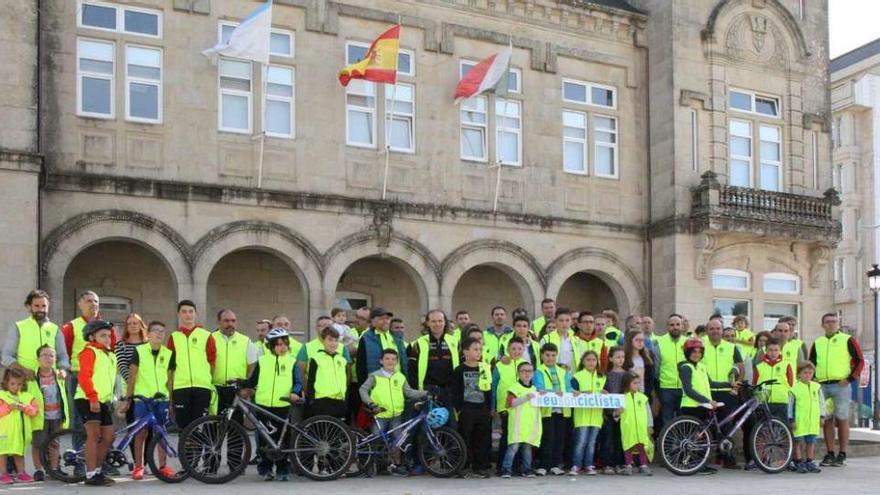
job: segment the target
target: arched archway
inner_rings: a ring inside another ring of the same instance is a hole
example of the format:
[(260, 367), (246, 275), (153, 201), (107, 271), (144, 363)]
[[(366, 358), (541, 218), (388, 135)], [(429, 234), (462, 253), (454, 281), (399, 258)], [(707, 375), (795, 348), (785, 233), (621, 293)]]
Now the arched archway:
[(590, 311), (596, 313), (608, 308), (618, 311), (619, 305), (612, 290), (600, 277), (588, 272), (578, 272), (567, 278), (562, 285), (556, 297), (557, 307), (567, 307), (574, 311)]
[[(505, 307), (509, 316), (514, 308), (521, 307), (530, 310), (533, 303), (534, 297), (525, 279), (511, 267), (495, 263), (478, 264), (464, 272), (458, 280), (451, 295), (452, 311), (467, 310), (470, 314), (472, 321), (485, 328), (492, 324), (491, 309), (495, 306), (501, 306)], [(506, 323), (511, 326), (511, 320)]]
[(604, 283), (613, 296), (616, 303), (617, 310), (620, 315), (627, 315), (635, 312), (644, 311), (645, 291), (642, 283), (634, 271), (615, 254), (603, 249), (591, 247), (575, 249), (564, 254), (551, 263), (548, 269), (547, 297), (557, 299), (564, 284), (573, 276), (580, 273), (585, 273), (597, 278)]

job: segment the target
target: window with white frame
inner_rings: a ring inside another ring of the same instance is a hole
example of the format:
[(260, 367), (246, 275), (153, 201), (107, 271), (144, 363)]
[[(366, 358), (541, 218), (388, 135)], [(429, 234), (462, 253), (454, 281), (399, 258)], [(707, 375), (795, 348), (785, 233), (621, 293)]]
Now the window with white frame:
[(114, 118), (114, 103), (115, 47), (114, 43), (80, 38), (77, 42), (77, 114), (83, 116), (105, 118)]
[(781, 191), (782, 177), (781, 154), (781, 129), (776, 126), (760, 125), (759, 129), (760, 147), (760, 181), (761, 189), (772, 191)]
[(762, 115), (776, 118), (780, 117), (779, 99), (775, 97), (767, 96), (748, 91), (735, 89), (729, 90), (729, 106), (731, 110)]
[(264, 127), (267, 135), (275, 137), (290, 138), (294, 137), (294, 68), (270, 65), (267, 69), (265, 118)]
[(346, 141), (349, 146), (376, 148), (376, 123), (375, 119), (376, 109), (376, 84), (371, 82), (360, 80), (351, 80), (346, 89)]
[(818, 136), (816, 131), (811, 131), (811, 142), (813, 173), (813, 185), (814, 189), (819, 189), (819, 167)]
[(159, 38), (162, 36), (162, 15), (161, 11), (128, 6), (117, 5), (112, 3), (92, 1), (79, 1), (77, 21), (79, 27)]
[[(521, 85), (522, 73), (520, 69), (514, 68), (510, 68), (508, 75), (508, 82), (507, 80), (508, 88), (507, 87), (508, 93), (521, 93)], [(459, 77), (462, 78), (474, 67), (478, 64), (478, 62), (467, 60), (460, 60), (460, 72)]]
[(767, 293), (796, 295), (800, 293), (800, 279), (797, 275), (785, 273), (772, 272), (764, 274), (763, 279), (763, 291)]
[(712, 273), (712, 287), (715, 289), (742, 291), (750, 291), (750, 276), (748, 272), (734, 269), (715, 269)]
[(618, 178), (617, 128), (617, 119), (612, 117), (606, 116), (594, 115), (592, 119), (593, 128), (594, 154), (595, 174), (600, 177)]
[(508, 99), (497, 98), (495, 103), (496, 123), (496, 149), (498, 161), (503, 164), (517, 166), (521, 165), (522, 125), (521, 102)]
[(730, 176), (729, 181), (730, 185), (744, 187), (751, 187), (752, 183), (752, 127), (750, 122), (735, 120), (729, 120), (729, 131), (730, 135), (729, 140), (729, 172)]
[(252, 63), (228, 59), (219, 59), (219, 105), (220, 109), (219, 116), (219, 130), (224, 131), (242, 133), (252, 133)]
[(415, 88), (413, 84), (399, 83), (386, 92), (386, 99), (385, 106), (386, 116), (385, 120), (389, 135), (388, 143), (391, 150), (409, 153), (415, 153)]
[(607, 108), (616, 108), (616, 89), (612, 87), (589, 82), (567, 79), (563, 79), (562, 84), (562, 91), (563, 101), (571, 103), (577, 103), (602, 107)]
[(721, 315), (725, 327), (732, 326), (733, 319), (737, 316), (743, 316), (750, 317), (750, 300), (740, 299), (713, 298), (713, 313)]
[(799, 304), (795, 303), (776, 302), (764, 301), (763, 330), (768, 331), (772, 331), (780, 319), (787, 316), (794, 317), (795, 319), (799, 319)]
[[(294, 56), (295, 50), (295, 46), (294, 33), (290, 31), (272, 28), (270, 32), (270, 55), (274, 56), (290, 58)], [(218, 38), (221, 43), (227, 43), (233, 31), (239, 24), (236, 22), (224, 21), (219, 24), (219, 29)]]
[(400, 48), (398, 52), (398, 67), (397, 69), (398, 75), (409, 76), (415, 76), (414, 51)]
[(488, 130), (487, 99), (483, 95), (466, 99), (460, 103), (460, 138), (461, 146), (460, 155), (462, 160), (479, 161), (487, 162), (487, 134)]
[(151, 123), (160, 123), (162, 119), (162, 49), (127, 45), (126, 50), (126, 120)]
[(586, 113), (568, 110), (563, 110), (563, 159), (564, 171), (577, 174), (587, 174), (587, 130), (588, 118)]

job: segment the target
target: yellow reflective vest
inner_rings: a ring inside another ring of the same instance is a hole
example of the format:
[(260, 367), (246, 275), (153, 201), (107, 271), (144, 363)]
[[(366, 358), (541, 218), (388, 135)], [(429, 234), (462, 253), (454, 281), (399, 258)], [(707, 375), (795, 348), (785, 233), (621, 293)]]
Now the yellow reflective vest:
[(851, 367), (851, 358), (848, 348), (848, 342), (851, 336), (840, 331), (829, 337), (823, 335), (815, 341), (814, 346), (816, 357), (816, 374), (815, 379), (820, 383), (836, 381), (847, 379), (852, 372)]
[[(735, 354), (736, 348), (734, 344), (722, 340), (718, 345), (714, 345), (707, 336), (703, 339), (704, 345), (704, 354), (701, 363), (705, 368), (709, 376), (712, 381), (730, 383), (730, 375), (734, 368), (735, 364)], [(712, 388), (713, 391), (730, 391), (733, 387), (724, 387), (722, 388)]]
[[(92, 376), (92, 381), (100, 403), (108, 403), (112, 402), (114, 389), (117, 373), (117, 362), (115, 353), (91, 346), (87, 346), (81, 353), (92, 352), (95, 356), (95, 361)], [(86, 393), (79, 382), (74, 399), (87, 399)]]
[[(0, 455), (24, 456), (30, 446), (33, 428), (32, 423), (33, 418), (28, 416), (23, 411), (13, 410), (0, 419)], [(9, 404), (17, 403), (28, 405), (36, 398), (28, 391), (22, 391), (15, 395), (5, 390), (0, 390), (0, 400)]]
[(370, 397), (373, 403), (384, 409), (375, 416), (378, 418), (385, 419), (397, 417), (403, 414), (405, 406), (405, 398), (403, 390), (406, 379), (403, 374), (398, 371), (388, 377), (381, 373), (374, 373), (375, 384), (373, 388), (370, 392)]
[(173, 389), (178, 390), (188, 388), (202, 388), (214, 391), (211, 367), (207, 357), (207, 340), (212, 338), (211, 333), (200, 327), (195, 327), (187, 337), (182, 331), (175, 331), (171, 334), (171, 338), (174, 343), (174, 347), (176, 366), (173, 376)]
[[(509, 410), (508, 419), (508, 445), (519, 443), (525, 443), (536, 447), (540, 446), (542, 431), (542, 414), (539, 408), (532, 405), (530, 401), (526, 401), (521, 404)], [(536, 389), (533, 385), (529, 387), (525, 387), (518, 380), (508, 387), (508, 392), (516, 398), (521, 398), (531, 393), (537, 393)]]
[[(695, 392), (707, 398), (712, 399), (709, 376), (702, 362), (695, 364), (688, 362), (682, 365), (687, 366), (691, 368), (691, 386)], [(682, 393), (682, 398), (680, 403), (680, 407), (699, 407), (701, 404), (688, 396), (686, 393)]]
[[(606, 378), (595, 371), (590, 372), (584, 369), (574, 374), (573, 379), (577, 381), (579, 392), (588, 393), (601, 393), (606, 383)], [(604, 410), (601, 408), (574, 408), (573, 412), (574, 420), (574, 427), (601, 427), (603, 424), (603, 414)]]
[(648, 432), (648, 414), (647, 410), (648, 398), (642, 392), (628, 392), (624, 394), (624, 406), (620, 418), (621, 440), (622, 446), (624, 451), (628, 450), (638, 444), (643, 444), (647, 451), (652, 444), (651, 438)]
[(660, 389), (681, 389), (681, 384), (678, 372), (678, 367), (681, 362), (685, 361), (683, 346), (686, 340), (683, 336), (675, 340), (667, 333), (658, 338), (657, 342), (660, 359), (659, 383)]
[(39, 367), (37, 356), (37, 349), (46, 344), (55, 350), (56, 337), (59, 330), (57, 325), (48, 320), (40, 326), (33, 317), (29, 317), (15, 323), (18, 331), (18, 346), (16, 352), (16, 362), (23, 367), (32, 371), (36, 372)]
[(73, 336), (71, 348), (71, 354), (70, 359), (72, 372), (79, 372), (79, 354), (85, 347), (87, 343), (83, 336), (83, 330), (87, 322), (84, 317), (80, 316), (70, 322), (73, 332), (72, 331)]
[(319, 349), (311, 359), (317, 366), (316, 375), (314, 378), (314, 399), (318, 399), (327, 398), (345, 401), (348, 381), (346, 371), (348, 364), (341, 352), (330, 355), (323, 349)]
[(228, 339), (218, 330), (211, 334), (211, 338), (214, 340), (216, 351), (216, 359), (212, 374), (212, 383), (216, 386), (227, 386), (228, 380), (243, 379), (247, 378), (247, 371), (248, 365), (247, 358), (250, 341), (247, 337), (237, 331)]
[[(424, 390), (424, 383), (427, 372), (430, 347), (430, 334), (419, 337), (414, 343), (418, 348), (419, 351), (417, 364), (418, 390)], [(460, 361), (459, 356), (458, 342), (450, 335), (444, 333), (443, 338), (447, 345), (451, 354), (452, 366), (453, 371), (458, 366)]]
[[(37, 379), (27, 382), (27, 390), (37, 401), (39, 408), (39, 413), (31, 419), (31, 426), (34, 432), (44, 429), (45, 413), (45, 406), (42, 391), (39, 384), (40, 378), (38, 373)], [(55, 377), (55, 383), (59, 390), (59, 397), (61, 402), (62, 422), (62, 428), (69, 428), (70, 416), (70, 411), (66, 386), (65, 381), (58, 376), (58, 371), (54, 369)]]
[(791, 393), (794, 399), (794, 429), (791, 435), (796, 438), (808, 435), (819, 435), (822, 406), (819, 400), (819, 393), (821, 385), (813, 381), (806, 383), (798, 380), (791, 389)]
[(289, 397), (294, 387), (294, 368), (296, 364), (296, 357), (289, 352), (279, 357), (273, 353), (267, 353), (260, 357), (258, 361), (259, 371), (254, 400), (259, 406), (276, 408), (290, 406), (289, 402), (279, 399)]
[(790, 389), (789, 375), (793, 375), (790, 364), (785, 359), (781, 357), (776, 363), (770, 364), (764, 359), (755, 366), (757, 374), (755, 382), (760, 383), (768, 380), (775, 379), (777, 383), (765, 386), (765, 391), (769, 391), (768, 402), (775, 404), (788, 404), (788, 400)]
[(134, 394), (148, 398), (154, 398), (158, 393), (169, 399), (168, 380), (168, 373), (172, 352), (165, 345), (160, 346), (158, 354), (154, 357), (152, 347), (148, 342), (135, 347), (138, 357), (137, 374), (135, 378)]

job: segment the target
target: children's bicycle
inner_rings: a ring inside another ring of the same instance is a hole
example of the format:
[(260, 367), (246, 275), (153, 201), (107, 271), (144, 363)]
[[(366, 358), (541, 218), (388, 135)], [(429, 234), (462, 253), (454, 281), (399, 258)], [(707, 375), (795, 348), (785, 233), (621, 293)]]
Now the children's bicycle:
[[(159, 422), (156, 415), (158, 402), (166, 399), (161, 396), (150, 398), (135, 396), (134, 401), (141, 401), (146, 404), (148, 413), (115, 433), (116, 443), (107, 453), (104, 463), (115, 468), (126, 466), (131, 472), (134, 468), (134, 464), (126, 452), (138, 434), (147, 428), (153, 435), (145, 448), (145, 459), (153, 475), (166, 483), (178, 483), (186, 479), (189, 475), (181, 465), (176, 448), (177, 440), (180, 430)], [(77, 483), (85, 480), (85, 453), (84, 448), (86, 436), (84, 430), (76, 429), (64, 429), (49, 435), (40, 446), (41, 461), (47, 474), (53, 479), (66, 483)]]
[[(318, 481), (334, 480), (345, 474), (354, 457), (354, 437), (348, 426), (338, 419), (328, 416), (315, 416), (296, 424), (291, 423), (288, 418), (282, 418), (236, 394), (231, 406), (218, 415), (206, 416), (198, 419), (185, 428), (181, 435), (179, 447), (182, 463), (194, 479), (209, 484), (223, 484), (236, 478), (244, 472), (251, 459), (251, 443), (249, 434), (243, 425), (232, 419), (233, 413), (239, 411), (255, 428), (261, 440), (263, 458), (275, 461), (289, 456), (296, 471), (308, 478)], [(272, 437), (278, 430), (270, 423), (266, 423), (263, 419), (270, 419), (283, 425), (279, 442)], [(243, 387), (243, 381), (236, 380), (229, 383), (237, 391)], [(283, 401), (289, 402), (288, 397), (281, 397)]]
[[(420, 464), (434, 477), (445, 478), (456, 475), (464, 468), (467, 458), (467, 448), (464, 440), (458, 432), (447, 426), (443, 426), (444, 420), (437, 421), (437, 417), (448, 417), (448, 411), (437, 406), (432, 399), (416, 403), (416, 408), (421, 410), (416, 416), (389, 430), (383, 431), (377, 418), (373, 417), (377, 432), (369, 434), (359, 429), (353, 430), (357, 438), (356, 458), (348, 474), (352, 476), (369, 475), (375, 472), (375, 465), (377, 458), (387, 460), (395, 449), (405, 453), (413, 445), (410, 439), (415, 433), (419, 435), (416, 444), (416, 451)], [(422, 431), (416, 431), (420, 425)]]
[[(683, 476), (692, 475), (702, 470), (708, 461), (712, 450), (717, 449), (724, 454), (730, 454), (733, 449), (733, 436), (753, 414), (757, 414), (757, 420), (751, 431), (745, 433), (750, 441), (749, 447), (756, 465), (764, 472), (774, 474), (784, 471), (789, 463), (792, 455), (793, 443), (790, 431), (786, 423), (772, 416), (766, 402), (758, 398), (766, 386), (777, 383), (777, 380), (767, 380), (753, 387), (745, 383), (741, 384), (741, 394), (752, 396), (720, 422), (712, 409), (709, 413), (711, 418), (704, 421), (692, 416), (679, 416), (663, 428), (658, 439), (659, 454), (665, 467), (674, 474)], [(725, 425), (734, 425), (725, 432)]]

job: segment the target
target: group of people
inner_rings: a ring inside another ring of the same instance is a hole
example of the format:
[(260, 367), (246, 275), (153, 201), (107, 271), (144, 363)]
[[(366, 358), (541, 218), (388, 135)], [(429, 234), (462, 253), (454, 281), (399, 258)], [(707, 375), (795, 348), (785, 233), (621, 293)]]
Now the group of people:
[[(383, 308), (360, 308), (353, 313), (337, 308), (316, 320), (312, 340), (300, 343), (291, 332), (291, 320), (283, 315), (257, 322), (253, 338), (240, 331), (234, 310), (220, 309), (213, 332), (202, 325), (194, 302), (185, 299), (177, 305), (178, 327), (171, 331), (160, 321), (145, 322), (136, 313), (128, 316), (118, 334), (112, 322), (100, 318), (98, 294), (87, 290), (78, 299), (79, 317), (59, 327), (48, 319), (49, 294), (35, 289), (24, 299), (28, 314), (10, 328), (0, 362), (5, 369), (0, 394), (0, 485), (45, 479), (38, 450), (43, 438), (64, 427), (85, 429), (85, 484), (99, 486), (113, 485), (112, 474), (102, 462), (113, 441), (113, 414), (125, 414), (129, 423), (148, 413), (139, 397), (158, 398), (157, 416), (184, 428), (199, 417), (228, 408), (239, 393), (277, 416), (331, 415), (363, 428), (392, 429), (412, 413), (412, 402), (430, 396), (451, 411), (447, 425), (457, 429), (466, 442), (468, 476), (488, 478), (492, 464), (500, 477), (596, 474), (649, 475), (655, 431), (681, 413), (705, 418), (711, 408), (722, 418), (738, 407), (740, 383), (776, 380), (767, 390), (770, 412), (789, 424), (797, 445), (791, 469), (803, 473), (820, 471), (813, 459), (816, 439), (823, 428), (827, 453), (819, 465), (844, 466), (848, 447), (850, 383), (858, 378), (864, 361), (857, 340), (839, 330), (838, 316), (830, 312), (821, 318), (824, 333), (809, 348), (798, 337), (796, 318), (781, 318), (772, 332), (753, 333), (746, 318), (738, 315), (728, 329), (719, 314), (691, 330), (689, 320), (675, 313), (666, 318), (666, 333), (657, 336), (652, 317), (631, 315), (620, 326), (617, 313), (609, 309), (596, 314), (559, 307), (551, 298), (541, 302), (542, 314), (531, 320), (524, 309), (492, 308), (488, 329), (475, 324), (467, 311), (458, 311), (451, 322), (441, 309), (426, 313), (419, 337), (407, 343), (404, 322)], [(619, 394), (623, 399), (618, 409), (541, 407), (532, 402), (537, 395)], [(256, 470), (267, 480), (289, 480), (289, 462), (268, 456), (260, 459)], [(406, 476), (422, 470), (412, 458), (398, 451), (386, 468), (391, 475)], [(143, 479), (145, 432), (135, 438), (133, 479)], [(32, 448), (34, 475), (26, 473), (24, 457)], [(729, 455), (716, 461), (728, 468), (738, 468), (737, 460)], [(492, 454), (492, 431), (501, 429), (496, 455)], [(746, 447), (746, 470), (754, 466)]]

